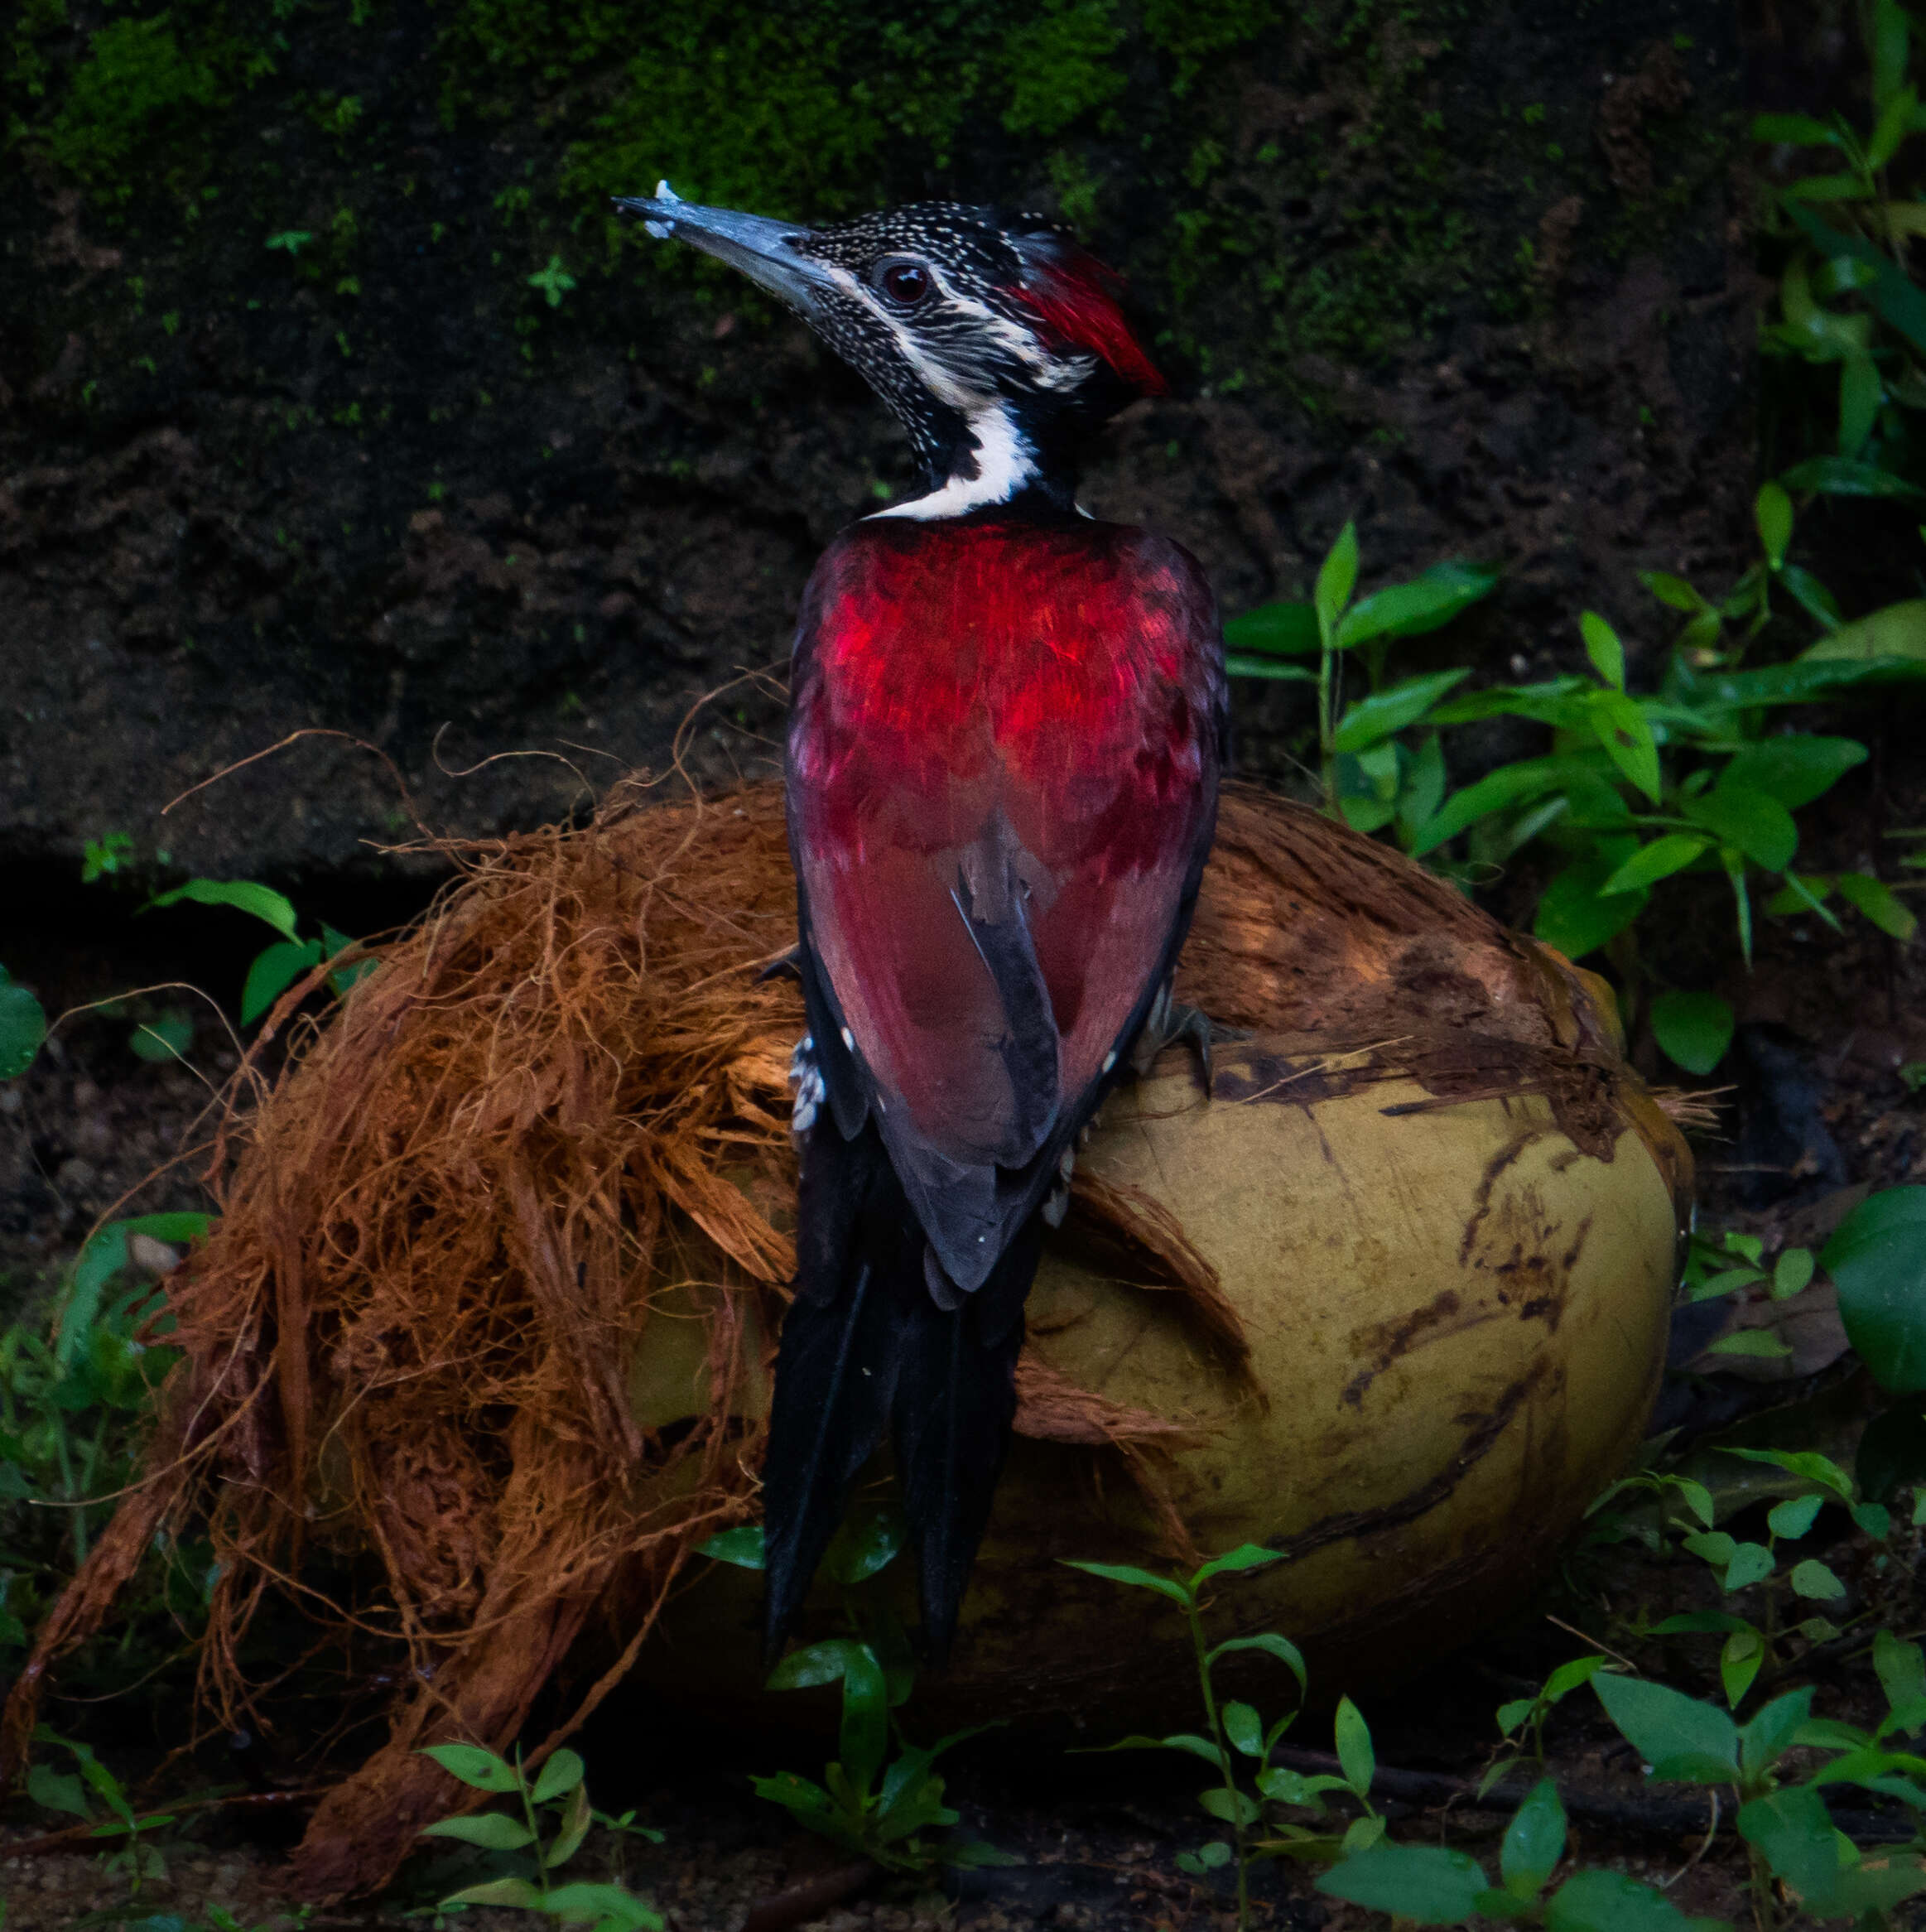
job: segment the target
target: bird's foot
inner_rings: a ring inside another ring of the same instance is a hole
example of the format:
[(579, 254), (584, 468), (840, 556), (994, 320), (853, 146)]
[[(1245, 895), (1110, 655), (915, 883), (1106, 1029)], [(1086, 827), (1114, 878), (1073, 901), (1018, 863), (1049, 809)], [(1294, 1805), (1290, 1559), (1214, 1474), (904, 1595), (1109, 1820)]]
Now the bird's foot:
[(1207, 1099), (1214, 1091), (1213, 1045), (1251, 1038), (1248, 1031), (1220, 1026), (1200, 1009), (1173, 1001), (1168, 987), (1154, 1005), (1132, 1055), (1132, 1066), (1140, 1077), (1146, 1074), (1158, 1055), (1167, 1047), (1181, 1043), (1188, 1046), (1193, 1057), (1196, 1078)]
[(802, 980), (801, 946), (794, 945), (763, 962), (756, 974), (757, 983), (760, 984), (786, 976)]

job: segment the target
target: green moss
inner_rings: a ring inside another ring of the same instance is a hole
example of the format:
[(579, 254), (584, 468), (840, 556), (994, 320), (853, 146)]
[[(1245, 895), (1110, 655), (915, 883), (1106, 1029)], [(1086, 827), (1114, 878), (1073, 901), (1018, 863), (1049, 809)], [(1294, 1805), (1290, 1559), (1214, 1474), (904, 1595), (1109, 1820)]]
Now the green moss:
[(1110, 0), (1055, 0), (1042, 12), (1010, 28), (1000, 52), (1009, 99), (1001, 118), (1009, 132), (1054, 137), (1079, 119), (1114, 102), (1128, 84), (1114, 57), (1124, 34)]
[(88, 57), (79, 67), (48, 137), (49, 152), (60, 166), (97, 187), (115, 184), (138, 149), (188, 125), (213, 107), (221, 94), (217, 75), (207, 62), (183, 52), (166, 12), (147, 18), (116, 20), (91, 36)]

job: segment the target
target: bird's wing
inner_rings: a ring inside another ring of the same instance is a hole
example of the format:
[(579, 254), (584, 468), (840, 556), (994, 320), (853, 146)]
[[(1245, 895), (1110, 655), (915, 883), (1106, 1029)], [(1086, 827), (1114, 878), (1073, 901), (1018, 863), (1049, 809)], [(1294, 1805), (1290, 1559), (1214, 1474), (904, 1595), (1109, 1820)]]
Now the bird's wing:
[(816, 1052), (839, 1130), (849, 1138), (873, 1115), (941, 1268), (958, 1288), (975, 1289), (1049, 1185), (1062, 1149), (1088, 1117), (1170, 969), (1209, 844), (1221, 750), (1223, 681), (1214, 604), (1195, 564), (1173, 544), (1086, 525), (1018, 557), (1020, 626), (924, 595), (937, 610), (934, 636), (891, 634), (846, 607), (917, 608), (887, 574), (901, 553), (825, 558), (798, 635), (789, 766), (790, 828), (803, 923), (802, 956)]

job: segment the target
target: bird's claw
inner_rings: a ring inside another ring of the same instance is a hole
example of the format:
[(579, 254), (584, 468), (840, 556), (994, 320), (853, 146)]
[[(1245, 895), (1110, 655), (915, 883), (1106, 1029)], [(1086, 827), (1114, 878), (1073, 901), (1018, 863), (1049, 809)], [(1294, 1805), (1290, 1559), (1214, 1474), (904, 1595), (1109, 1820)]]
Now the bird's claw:
[(1165, 1048), (1181, 1043), (1188, 1046), (1193, 1057), (1196, 1077), (1206, 1098), (1214, 1096), (1213, 1044), (1249, 1038), (1247, 1032), (1217, 1025), (1200, 1009), (1173, 1001), (1167, 988), (1153, 1006), (1131, 1059), (1139, 1077), (1147, 1074), (1153, 1062)]

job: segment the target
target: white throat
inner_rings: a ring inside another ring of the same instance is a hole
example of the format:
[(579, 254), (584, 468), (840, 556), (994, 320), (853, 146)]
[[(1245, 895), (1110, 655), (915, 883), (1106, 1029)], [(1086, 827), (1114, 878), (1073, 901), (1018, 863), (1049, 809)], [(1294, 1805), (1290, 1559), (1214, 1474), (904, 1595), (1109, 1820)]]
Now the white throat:
[(996, 402), (977, 411), (967, 419), (978, 473), (973, 477), (952, 476), (935, 492), (872, 513), (871, 519), (892, 516), (927, 520), (956, 518), (982, 507), (1007, 502), (1038, 474), (1034, 450), (1021, 435), (1004, 405)]

